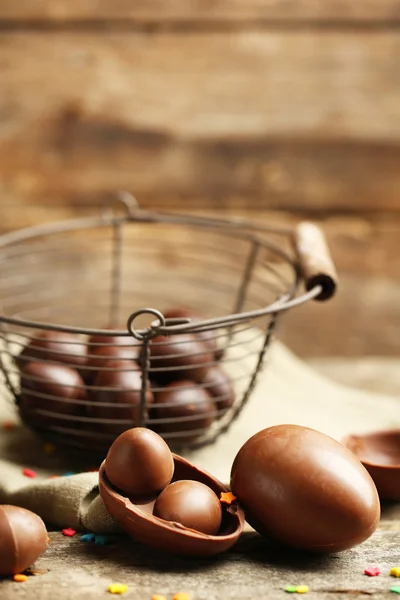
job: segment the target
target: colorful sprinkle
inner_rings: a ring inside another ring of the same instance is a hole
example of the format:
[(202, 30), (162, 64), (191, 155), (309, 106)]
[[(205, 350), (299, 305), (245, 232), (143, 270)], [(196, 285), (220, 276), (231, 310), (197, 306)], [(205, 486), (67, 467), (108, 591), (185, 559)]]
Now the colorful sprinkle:
[(285, 592), (290, 593), (296, 593), (296, 586), (288, 585), (287, 587), (286, 585)]
[(190, 600), (190, 594), (183, 592), (178, 592), (178, 593), (174, 595), (172, 600)]
[(153, 595), (151, 600), (167, 600), (167, 598), (163, 595), (162, 595), (157, 594)]
[(61, 475), (64, 477), (68, 477), (72, 476), (76, 474), (76, 472), (66, 472)]
[(87, 533), (89, 534), (83, 534), (80, 539), (80, 542), (85, 542), (90, 543), (95, 541), (95, 535), (91, 533)]
[(307, 585), (296, 586), (296, 593), (303, 594), (308, 592), (309, 588)]
[(76, 531), (71, 528), (66, 528), (62, 530), (63, 535), (68, 537), (72, 537), (76, 535)]
[(95, 544), (98, 545), (104, 546), (109, 544), (110, 542), (110, 540), (108, 536), (106, 535), (95, 535)]
[(380, 575), (381, 571), (380, 571), (379, 567), (374, 566), (372, 567), (371, 567), (364, 569), (364, 574), (368, 576), (372, 577)]
[(58, 478), (61, 476), (57, 475), (53, 474), (55, 475), (51, 475), (47, 478), (52, 479)]
[(27, 580), (28, 578), (28, 576), (23, 574), (16, 574), (13, 576), (13, 580), (17, 582), (23, 582)]
[(391, 575), (395, 577), (400, 577), (400, 567), (392, 567), (390, 571), (390, 575)]
[(30, 478), (35, 478), (37, 477), (37, 473), (31, 469), (25, 468), (22, 470), (22, 474), (27, 477)]
[(233, 503), (237, 498), (230, 492), (221, 492), (220, 497), (220, 501), (221, 503), (225, 503), (229, 505)]
[(55, 445), (50, 443), (46, 443), (43, 448), (44, 452), (47, 454), (52, 454), (56, 451), (56, 447)]
[(115, 583), (113, 584), (109, 584), (108, 589), (109, 592), (113, 594), (123, 594), (127, 591), (128, 587), (128, 586), (124, 584)]
[(14, 422), (10, 421), (7, 421), (2, 424), (3, 429), (7, 430), (11, 430), (15, 428), (16, 424)]
[(389, 589), (389, 591), (395, 593), (400, 594), (400, 586), (394, 586)]

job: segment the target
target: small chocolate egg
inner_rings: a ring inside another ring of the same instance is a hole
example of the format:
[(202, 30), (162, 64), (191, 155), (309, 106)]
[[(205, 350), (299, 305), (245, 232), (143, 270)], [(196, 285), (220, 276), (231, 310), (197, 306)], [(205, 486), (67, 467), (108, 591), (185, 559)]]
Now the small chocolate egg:
[(170, 482), (174, 472), (174, 463), (172, 454), (166, 442), (154, 432), (148, 429), (137, 427), (124, 432), (114, 441), (109, 450), (105, 462), (105, 473), (111, 484), (123, 492), (130, 498), (155, 498)]
[[(32, 423), (51, 423), (61, 425), (66, 423), (65, 419), (60, 418), (56, 415), (79, 415), (85, 412), (86, 391), (83, 380), (76, 370), (61, 364), (38, 362), (31, 362), (26, 364), (21, 374), (21, 393), (20, 406), (22, 410), (32, 414)], [(44, 410), (56, 414), (46, 415), (36, 413), (36, 410)], [(29, 422), (28, 413), (26, 417)]]
[(231, 488), (244, 510), (248, 521), (258, 532), (274, 538), (290, 546), (316, 552), (336, 552), (350, 548), (366, 540), (376, 530), (380, 517), (380, 505), (376, 488), (370, 476), (355, 456), (337, 441), (315, 430), (294, 425), (280, 425), (261, 431), (248, 440), (239, 451), (233, 463), (231, 474)]
[(0, 505), (0, 576), (7, 576), (21, 573), (33, 564), (42, 553), (46, 550), (48, 542), (48, 537), (46, 528), (41, 518), (33, 512), (16, 506), (6, 505)]
[[(105, 367), (107, 362), (111, 360), (116, 360), (135, 361), (139, 358), (140, 350), (140, 346), (126, 346), (122, 345), (108, 346), (99, 346), (90, 354), (88, 354), (87, 365), (84, 374), (84, 378), (87, 383), (93, 382), (100, 370)], [(134, 369), (138, 369), (136, 365)]]
[(82, 341), (78, 335), (63, 332), (53, 331), (39, 331), (35, 336), (25, 347), (16, 359), (19, 368), (23, 369), (28, 362), (35, 361), (49, 361), (53, 363), (59, 363), (79, 369), (86, 365), (87, 355), (87, 351), (86, 344)]
[(183, 435), (168, 436), (167, 441), (172, 444), (183, 446), (202, 435), (211, 425), (214, 421), (216, 409), (212, 398), (205, 389), (201, 388), (192, 381), (185, 380), (170, 383), (161, 391), (155, 394), (155, 400), (150, 413), (152, 421), (151, 427), (159, 433), (179, 433), (183, 431)]
[(212, 396), (216, 406), (217, 411), (219, 411), (218, 418), (223, 417), (226, 411), (233, 406), (235, 399), (235, 393), (230, 380), (222, 369), (214, 366), (213, 368), (209, 369), (202, 382), (204, 389)]
[[(101, 428), (113, 432), (120, 433), (130, 427), (140, 424), (142, 375), (136, 363), (125, 360), (112, 360), (106, 362), (101, 371), (99, 371), (89, 392), (91, 402), (88, 404), (87, 411), (91, 417), (110, 420), (108, 423), (101, 424)], [(146, 393), (146, 404), (153, 403), (153, 395), (149, 386)], [(117, 421), (127, 421), (126, 423)]]
[(204, 377), (207, 371), (213, 363), (214, 357), (205, 344), (195, 336), (191, 334), (184, 334), (170, 337), (163, 336), (159, 336), (153, 339), (151, 346), (151, 351), (150, 362), (152, 371), (150, 377), (160, 382), (168, 382), (183, 379), (190, 379), (194, 381), (201, 381)]
[(210, 535), (215, 535), (218, 531), (221, 525), (222, 515), (222, 510), (220, 501), (212, 489), (200, 482), (191, 480), (181, 480), (170, 484), (164, 489), (158, 497), (154, 505), (153, 514), (158, 517), (167, 521), (177, 522), (188, 528)]
[[(214, 355), (215, 359), (218, 360), (221, 356), (216, 337), (218, 333), (217, 329), (212, 331), (204, 331), (196, 332), (194, 335), (203, 341), (203, 342)], [(164, 313), (164, 317), (167, 319), (172, 318), (189, 318), (193, 323), (205, 320), (205, 316), (197, 312), (191, 311), (190, 309), (180, 308), (171, 308)]]
[[(135, 345), (139, 350), (140, 348), (138, 341), (131, 336), (95, 334), (88, 338), (88, 354), (92, 354), (97, 352), (101, 348), (105, 346), (114, 346), (135, 347)], [(121, 326), (122, 327), (104, 327), (105, 330), (119, 330), (123, 331), (125, 327)]]

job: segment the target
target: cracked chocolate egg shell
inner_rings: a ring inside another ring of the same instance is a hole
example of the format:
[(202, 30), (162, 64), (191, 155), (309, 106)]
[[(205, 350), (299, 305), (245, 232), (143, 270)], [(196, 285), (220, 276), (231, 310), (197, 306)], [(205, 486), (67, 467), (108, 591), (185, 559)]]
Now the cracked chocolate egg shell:
[[(226, 507), (222, 507), (222, 519), (220, 528), (215, 535), (206, 534), (186, 527), (180, 523), (167, 521), (152, 514), (154, 509), (155, 501), (143, 504), (136, 503), (118, 492), (112, 485), (106, 475), (106, 461), (100, 466), (99, 477), (100, 495), (109, 513), (118, 524), (133, 538), (162, 552), (189, 556), (210, 556), (218, 554), (227, 550), (236, 543), (242, 532), (244, 524), (244, 514), (236, 503)], [(215, 478), (178, 455), (173, 454), (174, 466), (174, 473), (172, 481), (189, 480), (198, 481), (209, 487), (219, 498), (221, 493), (228, 491), (227, 487)]]
[(0, 505), (0, 576), (7, 576), (21, 573), (33, 564), (38, 557), (46, 550), (48, 543), (48, 537), (46, 528), (41, 518), (33, 512), (16, 506), (6, 505)]
[(231, 486), (233, 494), (237, 497), (246, 514), (246, 519), (258, 532), (295, 548), (317, 552), (337, 552), (356, 546), (365, 540), (376, 530), (380, 517), (380, 504), (376, 488), (369, 474), (356, 457), (337, 441), (315, 430), (295, 425), (279, 425), (261, 431), (248, 440), (239, 451), (233, 463), (231, 474)]

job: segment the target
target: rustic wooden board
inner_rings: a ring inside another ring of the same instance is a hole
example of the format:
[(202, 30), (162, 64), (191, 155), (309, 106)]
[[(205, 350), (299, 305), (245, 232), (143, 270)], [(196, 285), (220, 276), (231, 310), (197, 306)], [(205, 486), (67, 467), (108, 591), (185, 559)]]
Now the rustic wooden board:
[(174, 0), (166, 3), (159, 0), (141, 0), (133, 3), (129, 0), (101, 0), (97, 2), (90, 0), (60, 0), (56, 2), (52, 0), (3, 0), (0, 7), (0, 19), (41, 20), (48, 21), (83, 20), (102, 20), (113, 21), (121, 19), (148, 23), (194, 22), (199, 23), (232, 22), (276, 20), (286, 22), (307, 21), (321, 23), (321, 21), (374, 23), (381, 21), (393, 23), (399, 19), (400, 7), (398, 0), (369, 0), (360, 4), (345, 0), (337, 1), (331, 0), (321, 3), (316, 0), (301, 0), (297, 2), (290, 0), (271, 0), (267, 2), (260, 0), (218, 0), (211, 2), (200, 0), (189, 2), (182, 0)]
[[(225, 554), (215, 559), (194, 559), (163, 556), (123, 536), (111, 536), (109, 546), (99, 546), (79, 542), (80, 534), (73, 538), (65, 538), (59, 533), (50, 533), (50, 545), (44, 556), (38, 560), (35, 566), (42, 574), (31, 577), (21, 585), (9, 580), (0, 581), (1, 600), (11, 600), (15, 598), (53, 600), (55, 595), (61, 600), (87, 600), (108, 597), (107, 588), (110, 583), (117, 582), (128, 584), (128, 590), (123, 598), (135, 600), (150, 600), (155, 593), (164, 594), (170, 600), (177, 591), (189, 592), (192, 600), (251, 600), (255, 598), (284, 599), (286, 585), (298, 585), (305, 584), (309, 586), (307, 597), (320, 600), (333, 600), (348, 595), (356, 599), (371, 596), (377, 600), (387, 598), (389, 588), (396, 584), (396, 579), (388, 575), (390, 567), (400, 563), (400, 553), (398, 541), (400, 531), (400, 520), (385, 521), (371, 539), (357, 548), (344, 553), (323, 557), (315, 557), (279, 550), (269, 545), (256, 533), (247, 531), (235, 547)], [(365, 567), (377, 564), (382, 568), (382, 576), (374, 578), (367, 578), (363, 572)]]
[(2, 206), (6, 209), (28, 199), (43, 207), (66, 199), (75, 204), (90, 204), (118, 186), (136, 192), (144, 205), (253, 208), (287, 208), (312, 211), (399, 210), (398, 192), (400, 180), (400, 75), (397, 58), (400, 54), (400, 34), (395, 31), (353, 32), (343, 31), (276, 31), (265, 33), (248, 31), (217, 33), (119, 33), (91, 34), (86, 32), (2, 33), (0, 48), (1, 79), (0, 116), (0, 171)]

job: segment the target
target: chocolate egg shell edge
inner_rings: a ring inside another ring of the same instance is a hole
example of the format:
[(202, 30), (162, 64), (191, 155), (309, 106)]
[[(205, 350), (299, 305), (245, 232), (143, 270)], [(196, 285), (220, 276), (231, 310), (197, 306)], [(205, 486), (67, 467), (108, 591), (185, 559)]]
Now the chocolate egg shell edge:
[[(99, 485), (101, 497), (109, 513), (122, 528), (136, 540), (168, 553), (196, 556), (212, 556), (228, 550), (239, 539), (244, 527), (244, 513), (238, 505), (234, 505), (223, 510), (224, 515), (219, 535), (208, 535), (186, 528), (178, 523), (168, 522), (154, 516), (151, 511), (152, 505), (143, 506), (134, 504), (130, 499), (121, 495), (111, 487), (105, 475), (105, 460), (99, 469)], [(228, 488), (211, 475), (204, 471), (199, 469), (185, 459), (173, 453), (175, 468), (173, 480), (190, 479), (201, 482), (207, 485), (219, 496), (221, 492), (227, 492)]]

